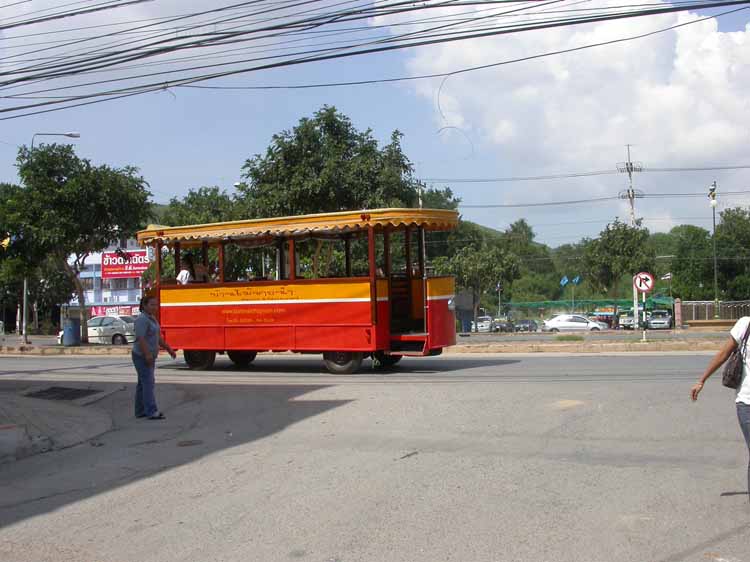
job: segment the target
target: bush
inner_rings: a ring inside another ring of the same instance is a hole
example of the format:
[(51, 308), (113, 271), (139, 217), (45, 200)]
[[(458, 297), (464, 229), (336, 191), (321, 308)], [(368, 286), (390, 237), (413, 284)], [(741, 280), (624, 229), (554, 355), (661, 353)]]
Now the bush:
[(581, 335), (568, 334), (566, 335), (559, 335), (555, 337), (556, 341), (569, 342), (576, 341), (576, 342), (580, 341), (584, 341), (584, 337)]

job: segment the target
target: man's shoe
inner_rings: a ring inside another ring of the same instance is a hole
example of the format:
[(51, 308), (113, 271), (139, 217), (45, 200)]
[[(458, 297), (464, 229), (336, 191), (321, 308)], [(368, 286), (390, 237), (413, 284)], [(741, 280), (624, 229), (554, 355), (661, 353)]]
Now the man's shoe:
[(166, 419), (163, 413), (159, 412), (158, 412), (147, 418), (150, 420), (162, 420)]

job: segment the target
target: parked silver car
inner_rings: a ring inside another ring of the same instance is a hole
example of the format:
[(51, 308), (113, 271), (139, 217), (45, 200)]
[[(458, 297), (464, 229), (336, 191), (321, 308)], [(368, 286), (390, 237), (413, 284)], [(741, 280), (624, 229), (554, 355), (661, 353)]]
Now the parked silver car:
[(648, 329), (670, 329), (672, 326), (672, 317), (671, 313), (667, 310), (654, 310), (651, 314), (648, 320)]
[[(90, 318), (87, 323), (89, 343), (124, 345), (135, 341), (135, 337), (134, 324), (135, 320), (133, 316), (125, 315), (117, 316), (98, 316)], [(59, 331), (58, 342), (62, 344), (63, 331)]]

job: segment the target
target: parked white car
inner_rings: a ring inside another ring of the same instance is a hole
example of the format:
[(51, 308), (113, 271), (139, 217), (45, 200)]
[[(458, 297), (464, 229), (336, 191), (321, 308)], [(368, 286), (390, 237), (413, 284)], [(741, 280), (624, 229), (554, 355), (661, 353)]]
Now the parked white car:
[(476, 330), (474, 322), (472, 322), (471, 330), (480, 332), (489, 332), (493, 331), (494, 326), (494, 322), (491, 316), (481, 316), (477, 317)]
[[(90, 318), (87, 323), (89, 343), (93, 343), (123, 345), (134, 342), (135, 338), (134, 325), (135, 317), (126, 315), (121, 315), (117, 316), (98, 316)], [(63, 331), (59, 331), (58, 342), (62, 345)]]
[(600, 331), (607, 328), (606, 324), (590, 320), (582, 315), (566, 314), (562, 314), (545, 321), (542, 327), (542, 331), (549, 332), (572, 331)]

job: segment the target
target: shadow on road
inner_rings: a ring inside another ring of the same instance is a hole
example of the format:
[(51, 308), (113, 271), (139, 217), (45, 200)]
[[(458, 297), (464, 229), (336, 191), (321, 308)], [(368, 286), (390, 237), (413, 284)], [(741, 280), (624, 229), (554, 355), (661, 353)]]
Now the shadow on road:
[[(359, 372), (348, 377), (383, 375), (438, 374), (469, 370), (475, 368), (501, 367), (507, 365), (520, 363), (521, 359), (504, 359), (485, 357), (479, 359), (464, 355), (455, 357), (425, 358), (404, 358), (396, 366), (385, 369), (374, 369), (370, 360), (365, 360)], [(327, 376), (331, 376), (322, 362), (311, 359), (303, 361), (296, 357), (290, 356), (286, 361), (284, 357), (274, 356), (272, 361), (264, 360), (264, 355), (260, 354), (255, 361), (246, 367), (237, 367), (227, 358), (219, 356), (213, 368), (205, 372), (262, 374), (303, 375), (323, 374)], [(183, 372), (191, 372), (185, 363), (176, 364), (160, 366), (159, 369)]]
[[(209, 455), (235, 448), (267, 438), (295, 424), (345, 405), (352, 400), (318, 400), (305, 397), (316, 391), (327, 389), (327, 385), (205, 385), (197, 384), (175, 385), (157, 385), (157, 398), (168, 419), (162, 421), (136, 420), (132, 414), (134, 385), (130, 384), (96, 405), (111, 414), (115, 429), (90, 441), (65, 450), (38, 455), (0, 466), (0, 528), (26, 519), (53, 511), (96, 495), (109, 492), (128, 484), (198, 460)], [(0, 382), (0, 390), (17, 390), (18, 382)], [(258, 454), (257, 450), (245, 448), (237, 454), (248, 455)], [(185, 483), (185, 493), (190, 493), (190, 483)]]

